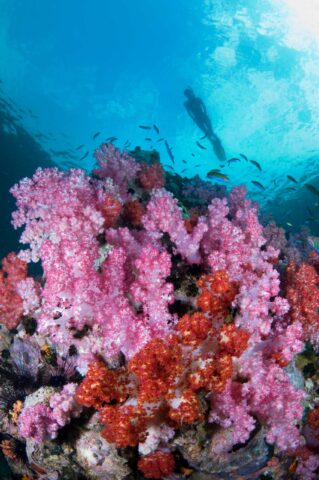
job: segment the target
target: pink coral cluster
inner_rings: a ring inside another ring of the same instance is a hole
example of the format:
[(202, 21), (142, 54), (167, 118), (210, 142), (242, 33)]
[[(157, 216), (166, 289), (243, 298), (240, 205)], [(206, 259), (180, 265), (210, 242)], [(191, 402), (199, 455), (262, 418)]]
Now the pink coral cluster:
[(30, 406), (23, 408), (19, 418), (19, 432), (22, 437), (31, 439), (38, 443), (43, 442), (47, 440), (56, 438), (59, 429), (63, 427), (70, 422), (72, 418), (78, 417), (82, 413), (82, 408), (75, 400), (76, 384), (71, 383), (65, 385), (61, 392), (53, 394), (49, 400), (49, 405), (40, 402)]
[[(24, 179), (11, 190), (17, 201), (18, 210), (13, 214), (14, 227), (26, 226), (20, 240), (30, 248), (19, 253), (20, 258), (29, 261), (41, 260), (44, 273), (42, 292), (28, 279), (22, 278), (14, 293), (20, 295), (19, 312), (32, 312), (37, 308), (38, 333), (47, 338), (64, 353), (76, 345), (76, 365), (85, 377), (79, 388), (69, 385), (51, 397), (49, 404), (25, 408), (20, 415), (20, 434), (38, 441), (53, 437), (59, 428), (81, 413), (80, 405), (96, 408), (100, 414), (104, 438), (120, 447), (139, 445), (144, 458), (138, 464), (146, 477), (153, 478), (173, 472), (175, 462), (168, 445), (181, 424), (198, 424), (207, 418), (221, 428), (219, 445), (212, 438), (212, 452), (229, 451), (235, 444), (246, 442), (258, 423), (263, 426), (266, 439), (284, 451), (294, 450), (303, 443), (299, 428), (303, 411), (304, 391), (293, 386), (285, 368), (302, 349), (310, 313), (305, 307), (309, 295), (301, 283), (305, 277), (314, 293), (317, 279), (315, 267), (291, 266), (288, 270), (288, 296), (293, 309), (282, 295), (279, 273), (276, 269), (280, 249), (285, 243), (283, 234), (272, 225), (265, 230), (259, 222), (257, 205), (247, 199), (245, 187), (235, 187), (228, 195), (199, 183), (205, 192), (200, 193), (201, 207), (192, 211), (181, 204), (164, 186), (165, 177), (161, 166), (155, 163), (142, 169), (141, 163), (110, 145), (103, 144), (94, 154), (100, 165), (94, 172), (94, 178), (77, 168), (65, 173), (54, 169), (38, 169), (32, 179)], [(126, 356), (122, 364), (111, 367), (120, 352)], [(319, 322), (316, 313), (311, 320), (311, 328), (315, 329)], [(314, 299), (310, 304), (312, 314), (316, 304)], [(184, 291), (184, 280), (191, 288)], [(2, 274), (3, 285), (9, 282)]]

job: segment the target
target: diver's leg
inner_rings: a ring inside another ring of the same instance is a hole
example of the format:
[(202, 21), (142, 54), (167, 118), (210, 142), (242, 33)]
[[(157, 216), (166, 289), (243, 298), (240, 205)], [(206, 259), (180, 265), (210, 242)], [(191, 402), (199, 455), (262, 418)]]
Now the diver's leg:
[(225, 151), (219, 138), (214, 132), (213, 134), (208, 137), (211, 142), (216, 156), (217, 156), (220, 161), (224, 161), (226, 160), (226, 156)]
[(203, 121), (205, 132), (207, 136), (207, 137), (214, 136), (214, 132), (212, 126), (210, 118), (206, 115), (203, 119)]

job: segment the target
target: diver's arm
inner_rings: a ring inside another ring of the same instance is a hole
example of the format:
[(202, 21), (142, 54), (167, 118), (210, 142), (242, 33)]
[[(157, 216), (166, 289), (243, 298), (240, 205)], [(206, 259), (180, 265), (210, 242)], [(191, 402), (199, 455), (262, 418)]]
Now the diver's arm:
[(192, 119), (193, 121), (195, 118), (195, 117), (192, 110), (190, 109), (188, 104), (187, 103), (186, 101), (184, 104), (184, 105), (187, 111), (187, 112)]
[(199, 103), (202, 109), (203, 113), (207, 115), (207, 110), (205, 105), (203, 101), (199, 98), (198, 101), (199, 99)]

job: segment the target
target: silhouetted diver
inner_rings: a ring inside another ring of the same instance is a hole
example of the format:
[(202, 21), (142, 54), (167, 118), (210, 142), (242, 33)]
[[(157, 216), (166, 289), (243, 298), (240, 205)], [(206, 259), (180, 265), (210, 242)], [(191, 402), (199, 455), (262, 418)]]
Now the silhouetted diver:
[(196, 97), (192, 89), (188, 88), (183, 92), (187, 99), (184, 103), (185, 108), (190, 116), (202, 131), (212, 144), (214, 151), (216, 155), (221, 161), (225, 161), (226, 157), (224, 149), (220, 140), (213, 130), (212, 124), (210, 119), (207, 113), (206, 107), (202, 100), (198, 97)]

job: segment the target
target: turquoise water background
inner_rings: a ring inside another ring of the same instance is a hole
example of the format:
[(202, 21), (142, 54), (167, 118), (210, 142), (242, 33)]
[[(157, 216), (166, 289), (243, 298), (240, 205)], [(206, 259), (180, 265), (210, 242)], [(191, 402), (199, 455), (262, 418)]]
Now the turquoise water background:
[[(307, 222), (313, 234), (318, 234), (318, 222), (307, 220), (309, 207), (314, 218), (319, 217), (318, 198), (304, 187), (305, 182), (319, 187), (317, 176), (319, 157), (319, 30), (319, 0), (176, 0), (58, 0), (51, 2), (44, 0), (0, 0), (0, 62), (1, 96), (9, 100), (15, 118), (5, 124), (6, 133), (17, 134), (17, 125), (21, 125), (51, 158), (54, 162), (66, 168), (72, 164), (89, 169), (93, 166), (92, 152), (107, 136), (118, 136), (116, 143), (121, 148), (127, 140), (146, 149), (152, 146), (159, 149), (164, 164), (171, 164), (163, 143), (155, 143), (156, 136), (137, 127), (141, 124), (156, 124), (173, 149), (176, 171), (189, 176), (199, 173), (204, 179), (208, 170), (220, 166), (208, 142), (202, 141), (207, 150), (200, 150), (195, 142), (203, 135), (185, 112), (183, 90), (189, 86), (204, 100), (212, 120), (214, 129), (223, 142), (228, 158), (242, 154), (262, 164), (262, 172), (249, 162), (241, 161), (221, 168), (230, 177), (230, 186), (245, 183), (250, 194), (287, 229), (294, 230)], [(263, 191), (252, 184), (252, 180), (260, 182), (267, 188)], [(297, 178), (297, 186), (287, 179), (287, 174)], [(86, 151), (90, 152), (86, 160), (79, 160)], [(93, 141), (93, 134), (99, 131), (100, 135)], [(86, 144), (80, 151), (75, 149), (81, 144)], [(145, 141), (150, 135), (155, 141)]]

